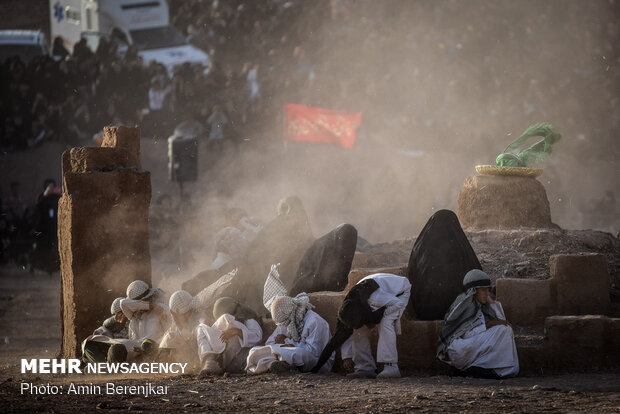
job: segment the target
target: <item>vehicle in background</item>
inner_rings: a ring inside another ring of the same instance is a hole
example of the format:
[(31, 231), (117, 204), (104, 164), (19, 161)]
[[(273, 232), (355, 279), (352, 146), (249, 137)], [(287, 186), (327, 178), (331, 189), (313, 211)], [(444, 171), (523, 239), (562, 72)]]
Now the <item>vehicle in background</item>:
[(20, 57), (22, 61), (27, 63), (34, 57), (48, 54), (45, 36), (41, 31), (29, 30), (0, 30), (0, 64), (8, 58), (16, 55)]
[(146, 66), (152, 60), (164, 65), (171, 74), (175, 66), (186, 63), (203, 65), (206, 69), (209, 64), (209, 56), (203, 51), (189, 44), (184, 35), (169, 22), (169, 11), (167, 1), (161, 0), (50, 0), (51, 42), (58, 36), (62, 37), (66, 48), (71, 52), (74, 46), (81, 38), (85, 38), (90, 49), (95, 52), (102, 36), (115, 43), (120, 56), (124, 55), (129, 47), (133, 45)]

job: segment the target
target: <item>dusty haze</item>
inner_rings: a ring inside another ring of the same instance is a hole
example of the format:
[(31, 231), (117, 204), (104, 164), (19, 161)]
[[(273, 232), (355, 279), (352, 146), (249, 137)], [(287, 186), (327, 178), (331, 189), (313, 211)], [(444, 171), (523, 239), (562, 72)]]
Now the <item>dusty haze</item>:
[[(493, 164), (496, 156), (531, 123), (548, 122), (563, 134), (539, 179), (547, 190), (553, 221), (565, 228), (593, 228), (617, 233), (620, 228), (618, 198), (619, 155), (620, 3), (612, 0), (578, 1), (337, 1), (292, 2), (290, 18), (280, 22), (282, 38), (269, 44), (256, 44), (253, 50), (220, 50), (217, 63), (237, 69), (249, 62), (258, 62), (264, 101), (272, 114), (241, 140), (237, 149), (229, 148), (217, 156), (200, 147), (200, 181), (184, 186), (193, 199), (183, 243), (195, 247), (198, 267), (211, 261), (210, 238), (220, 224), (224, 208), (238, 206), (265, 222), (274, 217), (278, 199), (295, 193), (304, 201), (316, 238), (343, 222), (354, 224), (360, 235), (373, 243), (415, 236), (432, 212), (442, 208), (456, 209), (457, 195), (466, 176), (474, 174), (475, 164)], [(363, 121), (354, 149), (347, 150), (327, 145), (282, 142), (283, 105), (289, 102), (362, 113)], [(159, 138), (143, 137), (143, 167), (153, 173), (153, 200), (163, 193), (178, 195), (177, 186), (167, 180), (166, 144)], [(315, 76), (293, 87), (292, 78), (310, 67)], [(13, 178), (8, 175), (2, 180), (4, 189)], [(47, 2), (36, 2), (44, 7), (40, 13), (47, 13)]]

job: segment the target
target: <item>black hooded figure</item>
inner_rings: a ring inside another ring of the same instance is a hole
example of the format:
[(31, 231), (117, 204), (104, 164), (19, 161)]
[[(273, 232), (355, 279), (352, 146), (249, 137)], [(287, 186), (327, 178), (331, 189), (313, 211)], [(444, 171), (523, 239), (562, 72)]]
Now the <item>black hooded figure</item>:
[(410, 315), (414, 315), (421, 320), (442, 320), (455, 297), (462, 293), (462, 281), (465, 274), (472, 269), (483, 269), (461, 226), (455, 213), (449, 210), (440, 210), (431, 216), (416, 240), (409, 259), (407, 276), (413, 287), (408, 310)]

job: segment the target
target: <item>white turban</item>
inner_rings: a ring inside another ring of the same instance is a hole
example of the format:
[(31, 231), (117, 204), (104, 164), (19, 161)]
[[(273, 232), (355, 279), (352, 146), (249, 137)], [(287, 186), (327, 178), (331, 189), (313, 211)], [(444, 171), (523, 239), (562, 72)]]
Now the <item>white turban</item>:
[(113, 315), (117, 315), (115, 314), (121, 311), (121, 309), (120, 304), (121, 300), (126, 299), (123, 297), (117, 297), (113, 302), (111, 306), (111, 314)]
[(310, 303), (308, 295), (304, 291), (294, 298), (287, 296), (279, 296), (275, 298), (271, 304), (271, 311), (272, 317), (277, 326), (286, 326), (288, 335), (296, 342), (300, 340), (304, 325), (304, 318), (307, 311), (313, 307)]
[(172, 294), (169, 300), (169, 305), (170, 311), (181, 314), (184, 314), (190, 311), (192, 307), (193, 298), (191, 294), (184, 290), (179, 290)]
[(133, 300), (140, 300), (145, 299), (151, 296), (156, 290), (151, 289), (147, 283), (141, 280), (136, 280), (131, 282), (127, 288), (127, 298)]

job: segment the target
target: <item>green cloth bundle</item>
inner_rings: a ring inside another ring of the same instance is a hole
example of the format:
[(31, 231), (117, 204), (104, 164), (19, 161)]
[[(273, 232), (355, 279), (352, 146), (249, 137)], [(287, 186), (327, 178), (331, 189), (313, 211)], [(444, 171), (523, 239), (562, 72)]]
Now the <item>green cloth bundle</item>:
[[(552, 145), (561, 139), (561, 134), (553, 130), (552, 125), (547, 123), (540, 123), (529, 126), (522, 135), (510, 144), (496, 159), (496, 165), (500, 166), (517, 167), (531, 167), (542, 162), (548, 158), (552, 152)], [(517, 154), (514, 153), (530, 138), (539, 136), (544, 138)]]

